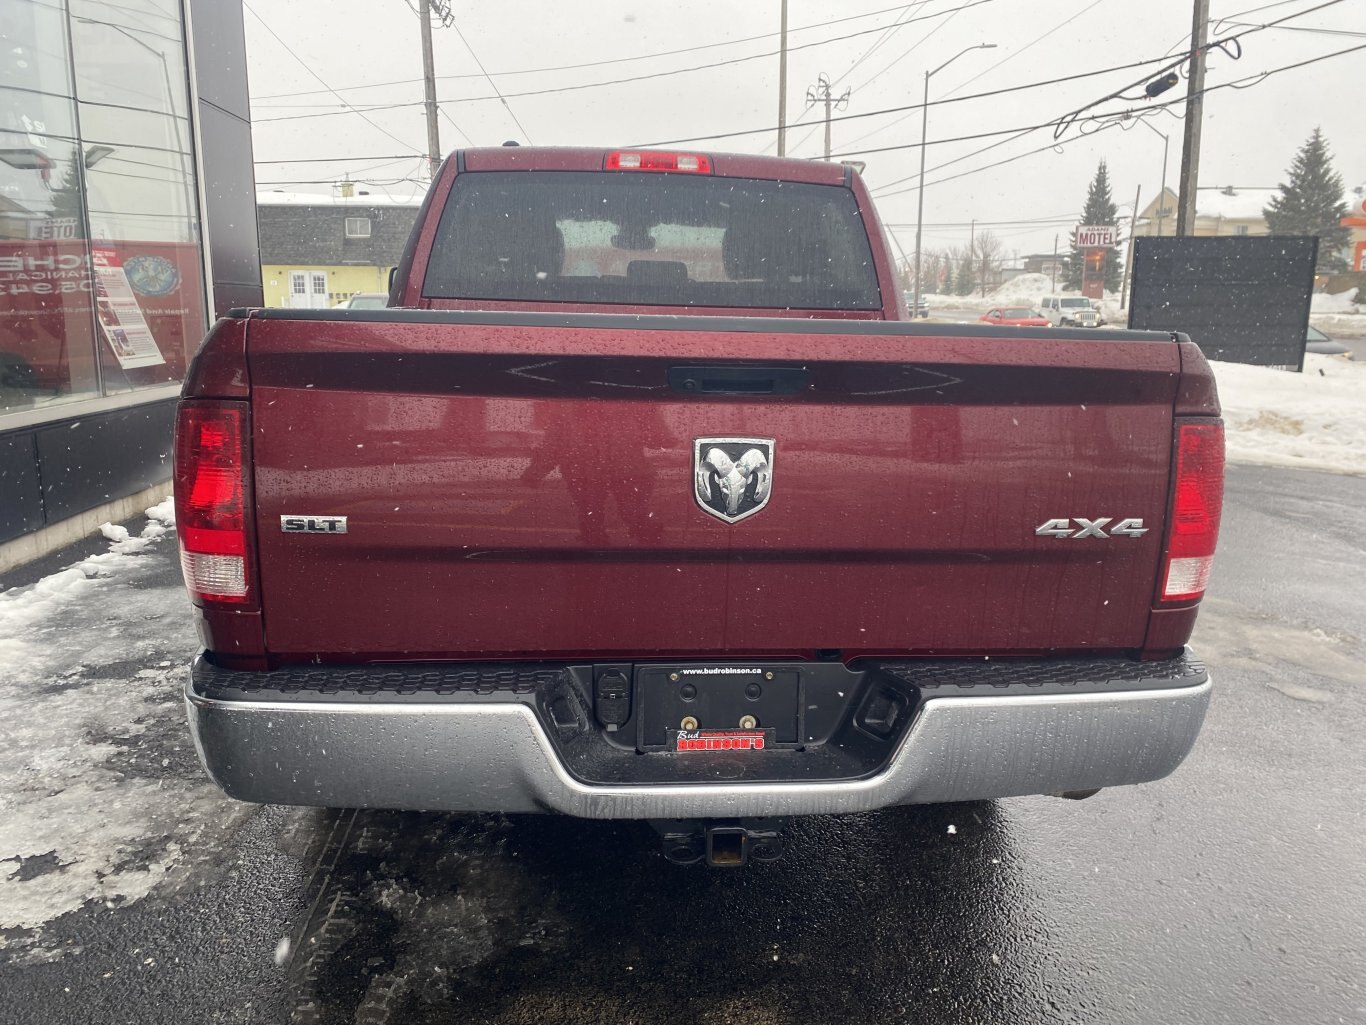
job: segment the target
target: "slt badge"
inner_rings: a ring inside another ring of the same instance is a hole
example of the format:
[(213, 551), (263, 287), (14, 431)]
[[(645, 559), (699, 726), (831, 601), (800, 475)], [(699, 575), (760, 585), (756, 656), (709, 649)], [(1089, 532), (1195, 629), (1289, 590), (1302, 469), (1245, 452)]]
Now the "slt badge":
[(775, 444), (774, 439), (720, 437), (695, 439), (693, 465), (695, 482), (694, 495), (700, 506), (707, 513), (728, 523), (734, 523), (758, 512), (767, 504), (771, 493)]

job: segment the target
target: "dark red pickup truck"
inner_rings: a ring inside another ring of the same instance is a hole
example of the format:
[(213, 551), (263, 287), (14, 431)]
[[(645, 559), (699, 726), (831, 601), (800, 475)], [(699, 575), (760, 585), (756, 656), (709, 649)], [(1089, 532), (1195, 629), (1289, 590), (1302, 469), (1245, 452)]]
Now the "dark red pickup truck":
[(1222, 494), (1223, 438), (1212, 374), (1195, 345), (1172, 334), (910, 323), (871, 199), (857, 174), (842, 165), (730, 155), (511, 148), (460, 152), (446, 161), (426, 201), (384, 311), (241, 310), (216, 324), (193, 363), (178, 416), (175, 490), (184, 569), (205, 650), (192, 667), (187, 706), (207, 771), (233, 797), (305, 805), (538, 812), (656, 821), (670, 859), (724, 864), (777, 856), (784, 816), (1041, 793), (1072, 794), (1162, 778), (1190, 751), (1210, 697), (1208, 674), (1186, 649), (1214, 552)]

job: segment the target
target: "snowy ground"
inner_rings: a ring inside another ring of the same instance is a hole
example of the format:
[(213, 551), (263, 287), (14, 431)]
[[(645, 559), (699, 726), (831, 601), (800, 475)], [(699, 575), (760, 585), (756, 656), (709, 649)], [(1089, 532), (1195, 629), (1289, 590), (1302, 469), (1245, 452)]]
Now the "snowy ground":
[(1232, 363), (1213, 362), (1226, 424), (1229, 461), (1359, 474), (1366, 474), (1366, 363), (1346, 361), (1337, 357), (1306, 354), (1303, 374)]
[(0, 949), (23, 950), (40, 958), (42, 924), (92, 901), (112, 908), (135, 900), (173, 880), (188, 848), (213, 848), (207, 840), (236, 821), (241, 807), (226, 799), (203, 777), (185, 727), (181, 687), (195, 640), (183, 587), (156, 549), (174, 542), (174, 517), (170, 499), (150, 509), (139, 537), (116, 525), (103, 526), (109, 549), (30, 585), (0, 592), (0, 714), (5, 739), (0, 755)]
[[(932, 318), (938, 310), (953, 310), (981, 312), (1000, 306), (1025, 306), (1037, 310), (1043, 297), (1052, 294), (1071, 294), (1054, 287), (1048, 274), (1025, 274), (1005, 283), (983, 296), (978, 291), (969, 296), (930, 294), (926, 296)], [(1318, 293), (1313, 296), (1310, 323), (1333, 338), (1366, 338), (1366, 305), (1356, 304), (1351, 301), (1357, 293), (1354, 289), (1336, 294)], [(1122, 327), (1128, 324), (1128, 311), (1119, 307), (1119, 293), (1107, 292), (1099, 305), (1108, 326)]]

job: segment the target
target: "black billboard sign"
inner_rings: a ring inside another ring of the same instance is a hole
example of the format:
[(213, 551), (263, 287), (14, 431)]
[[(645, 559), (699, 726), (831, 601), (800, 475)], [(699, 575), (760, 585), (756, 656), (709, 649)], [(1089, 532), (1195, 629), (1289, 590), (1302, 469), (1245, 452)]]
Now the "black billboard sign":
[(1223, 237), (1135, 237), (1130, 328), (1185, 332), (1199, 345), (1207, 359), (1302, 369), (1318, 242), (1317, 238), (1305, 236), (1227, 236)]

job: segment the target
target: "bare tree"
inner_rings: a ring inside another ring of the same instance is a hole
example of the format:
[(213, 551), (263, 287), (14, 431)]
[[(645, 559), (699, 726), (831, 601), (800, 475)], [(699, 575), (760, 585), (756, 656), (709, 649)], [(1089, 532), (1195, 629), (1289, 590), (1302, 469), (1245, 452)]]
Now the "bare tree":
[(984, 230), (975, 236), (972, 246), (972, 252), (976, 266), (977, 276), (981, 286), (981, 293), (984, 298), (989, 286), (994, 285), (997, 280), (1004, 259), (1004, 247), (1002, 241), (991, 232)]
[(939, 250), (927, 250), (922, 257), (922, 267), (923, 281), (921, 287), (922, 293), (939, 293), (944, 266), (944, 256)]

